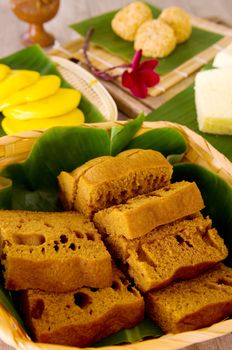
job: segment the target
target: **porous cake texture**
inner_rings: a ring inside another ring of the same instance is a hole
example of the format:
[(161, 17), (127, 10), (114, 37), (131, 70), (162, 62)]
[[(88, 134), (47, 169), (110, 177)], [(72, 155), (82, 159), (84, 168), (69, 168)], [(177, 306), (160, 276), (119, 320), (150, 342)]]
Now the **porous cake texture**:
[(197, 212), (204, 208), (204, 203), (200, 191), (194, 182), (181, 181), (183, 182), (173, 183), (158, 190), (130, 199), (124, 204), (111, 207), (100, 211), (94, 215), (94, 223), (103, 231), (110, 235), (122, 236), (122, 235), (128, 239), (132, 239), (143, 236), (160, 225), (163, 225)]
[(161, 188), (169, 184), (172, 173), (172, 167), (166, 159), (161, 153), (151, 150), (133, 149), (121, 153), (114, 157), (107, 156), (94, 159), (73, 171), (72, 173), (62, 172), (58, 177), (60, 188), (61, 199), (66, 209), (72, 210), (72, 209), (81, 211), (86, 217), (92, 217), (95, 212), (113, 205), (123, 203), (130, 198)]
[(30, 288), (48, 291), (61, 292), (71, 291), (84, 286), (99, 288), (103, 288), (111, 285), (112, 281), (112, 273), (111, 258), (104, 245), (99, 234), (92, 223), (77, 212), (55, 213), (16, 211), (0, 211), (1, 263), (2, 263), (6, 288), (12, 290), (17, 290)]
[(158, 289), (166, 286), (176, 279), (189, 279), (194, 277), (227, 257), (228, 251), (223, 240), (212, 226), (211, 219), (196, 214), (159, 227), (153, 230), (145, 236), (134, 239), (128, 239), (122, 236), (108, 235), (104, 232), (105, 236), (105, 242), (114, 257), (121, 260), (126, 266), (128, 270), (128, 274), (134, 279), (136, 285), (141, 291), (146, 292), (152, 289)]
[(146, 310), (149, 316), (166, 332), (177, 333), (192, 330), (209, 326), (232, 314), (232, 269), (222, 264), (218, 264), (215, 268), (192, 280), (178, 282), (174, 283), (168, 287), (157, 291), (148, 292), (145, 298), (146, 304)]
[(143, 299), (137, 290), (131, 286), (122, 273), (114, 267), (113, 278), (113, 282), (111, 287), (101, 289), (87, 288), (83, 288), (79, 289), (74, 292), (64, 293), (49, 293), (36, 290), (29, 290), (24, 292), (24, 298), (23, 307), (27, 321), (33, 333), (36, 340), (40, 342), (69, 345), (83, 347), (91, 345), (105, 337), (125, 328), (130, 328), (134, 326), (144, 318), (144, 303)]

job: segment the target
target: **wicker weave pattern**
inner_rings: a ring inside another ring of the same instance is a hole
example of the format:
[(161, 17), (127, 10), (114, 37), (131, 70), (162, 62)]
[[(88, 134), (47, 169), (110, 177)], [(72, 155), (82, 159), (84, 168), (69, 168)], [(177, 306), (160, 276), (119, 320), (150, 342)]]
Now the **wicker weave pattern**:
[[(145, 132), (153, 128), (168, 127), (174, 128), (181, 132), (186, 139), (189, 145), (188, 150), (183, 161), (188, 161), (194, 163), (199, 164), (216, 173), (232, 185), (232, 164), (224, 155), (219, 152), (202, 137), (186, 127), (175, 123), (162, 121), (158, 122), (145, 122), (139, 133)], [(0, 169), (3, 169), (6, 165), (25, 160), (36, 140), (40, 137), (44, 130), (39, 131), (29, 131), (12, 136), (5, 136), (0, 138)], [(113, 122), (90, 124), (85, 124), (85, 127), (104, 128), (110, 129), (113, 125), (122, 125), (126, 122)]]

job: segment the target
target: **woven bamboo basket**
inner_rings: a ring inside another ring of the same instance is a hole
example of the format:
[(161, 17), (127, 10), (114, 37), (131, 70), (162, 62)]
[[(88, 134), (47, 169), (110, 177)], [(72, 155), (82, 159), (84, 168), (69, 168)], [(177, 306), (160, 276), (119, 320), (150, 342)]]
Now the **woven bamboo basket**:
[[(221, 176), (225, 180), (232, 185), (232, 163), (200, 136), (186, 127), (176, 124), (168, 122), (145, 122), (139, 132), (142, 133), (154, 128), (169, 127), (179, 130), (184, 136), (188, 143), (188, 150), (185, 156), (184, 161), (200, 164)], [(226, 320), (204, 329), (177, 334), (176, 335), (168, 334), (163, 336), (158, 339), (147, 340), (127, 345), (119, 346), (109, 346), (99, 349), (110, 350), (151, 350), (155, 348), (161, 350), (170, 350), (179, 349), (194, 343), (201, 342), (221, 336), (231, 332), (232, 326), (232, 320)], [(67, 347), (63, 346), (52, 345), (36, 343), (32, 342), (26, 333), (4, 307), (0, 305), (0, 337), (3, 341), (17, 349), (28, 350), (44, 349), (49, 350), (67, 350)], [(7, 136), (0, 138), (0, 169), (2, 169), (8, 164), (23, 161), (28, 155), (34, 143), (42, 135), (43, 131), (31, 131), (12, 136)], [(94, 124), (84, 124), (83, 127), (94, 128), (104, 128), (109, 129), (113, 126), (118, 125), (123, 125), (124, 122), (110, 122)], [(79, 348), (69, 348), (73, 350)]]

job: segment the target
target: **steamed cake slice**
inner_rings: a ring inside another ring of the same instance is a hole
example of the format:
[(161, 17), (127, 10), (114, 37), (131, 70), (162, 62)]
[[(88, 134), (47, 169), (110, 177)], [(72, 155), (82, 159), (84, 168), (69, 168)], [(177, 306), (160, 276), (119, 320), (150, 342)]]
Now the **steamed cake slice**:
[(124, 204), (108, 208), (95, 214), (94, 218), (94, 222), (101, 231), (107, 232), (107, 234), (119, 236), (124, 235), (127, 239), (131, 239), (143, 236), (158, 226), (166, 224), (181, 218), (196, 213), (205, 207), (199, 190), (195, 183), (193, 183), (182, 181), (167, 186), (153, 192), (130, 199)]
[(1, 260), (5, 282), (5, 288), (12, 290), (17, 290), (30, 288), (39, 289), (47, 291), (64, 292), (76, 289), (85, 286), (100, 288), (110, 286), (112, 281), (112, 273), (111, 258), (92, 223), (85, 218), (80, 214), (75, 212), (57, 213), (34, 212), (18, 211), (0, 211), (1, 247)]
[(127, 239), (122, 236), (111, 235), (104, 231), (106, 245), (113, 256), (123, 262), (127, 268), (129, 276), (134, 279), (136, 285), (141, 291), (146, 292), (152, 289), (157, 289), (166, 286), (176, 279), (189, 279), (199, 274), (227, 257), (228, 251), (223, 240), (212, 226), (212, 221), (208, 218), (203, 218), (200, 214), (196, 214), (159, 227), (142, 237), (134, 239)]
[(70, 173), (63, 171), (59, 174), (58, 178), (60, 190), (60, 198), (63, 205), (64, 209), (68, 210), (72, 210), (74, 206), (74, 202), (76, 194), (77, 189), (77, 185), (80, 177), (85, 174), (86, 170), (87, 171), (99, 163), (103, 163), (106, 160), (111, 159), (111, 156), (104, 156), (96, 158), (90, 160), (74, 170)]
[(95, 212), (113, 205), (123, 203), (128, 199), (138, 195), (150, 192), (156, 189), (160, 188), (169, 184), (172, 173), (172, 167), (166, 159), (161, 153), (152, 150), (132, 149), (121, 153), (114, 157), (100, 157), (90, 161), (79, 167), (70, 173), (62, 172), (58, 177), (60, 188), (60, 194), (64, 204), (67, 208), (81, 211), (86, 217), (92, 217)]
[(134, 326), (144, 318), (144, 302), (139, 292), (133, 287), (129, 283), (124, 276), (118, 269), (113, 268), (113, 282), (110, 287), (101, 289), (87, 288), (83, 288), (70, 293), (49, 293), (36, 290), (29, 290), (24, 292), (24, 298), (23, 309), (26, 314), (27, 321), (36, 340), (40, 342), (69, 345), (83, 347), (90, 346), (105, 337), (126, 328), (130, 328)]
[(149, 316), (166, 332), (176, 333), (188, 331), (209, 326), (224, 319), (227, 316), (232, 315), (232, 269), (220, 263), (213, 269), (192, 280), (178, 282), (174, 283), (168, 287), (158, 291), (152, 291), (147, 294), (145, 298), (146, 304), (146, 310)]
[(232, 43), (229, 45), (224, 49), (218, 52), (215, 57), (213, 62), (213, 66), (217, 68), (226, 68), (224, 67), (232, 68)]
[(225, 134), (232, 135), (232, 68), (221, 68), (219, 69), (213, 69), (197, 73), (195, 81), (195, 100), (199, 130), (210, 133), (217, 134)]

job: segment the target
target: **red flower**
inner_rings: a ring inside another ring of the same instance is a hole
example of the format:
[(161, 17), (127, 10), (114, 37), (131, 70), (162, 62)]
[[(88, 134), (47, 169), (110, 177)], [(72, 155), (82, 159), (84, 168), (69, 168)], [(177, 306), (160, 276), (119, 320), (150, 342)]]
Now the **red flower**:
[(125, 71), (122, 75), (122, 85), (127, 88), (131, 90), (131, 92), (135, 97), (143, 98), (147, 97), (149, 87), (152, 87), (159, 83), (160, 79), (159, 75), (154, 71), (155, 68), (158, 64), (158, 60), (154, 59), (144, 61), (140, 63), (142, 56), (142, 50), (138, 50), (135, 54), (132, 62), (130, 71)]
[[(97, 77), (107, 81), (112, 81), (117, 78), (121, 77), (122, 83), (123, 86), (131, 90), (131, 93), (135, 96), (141, 98), (147, 97), (149, 87), (152, 87), (159, 83), (160, 79), (159, 75), (154, 71), (155, 67), (158, 65), (158, 61), (156, 59), (146, 60), (140, 63), (142, 56), (142, 50), (138, 50), (134, 55), (133, 60), (131, 64), (124, 64), (117, 66), (111, 67), (105, 70), (100, 70), (94, 67), (88, 56), (88, 52), (90, 40), (94, 32), (94, 28), (90, 28), (87, 33), (85, 39), (83, 47), (83, 51), (85, 59), (85, 62), (90, 71)], [(118, 75), (109, 74), (109, 72), (113, 71), (117, 68), (129, 68), (129, 70), (124, 71), (123, 74), (116, 74)]]

